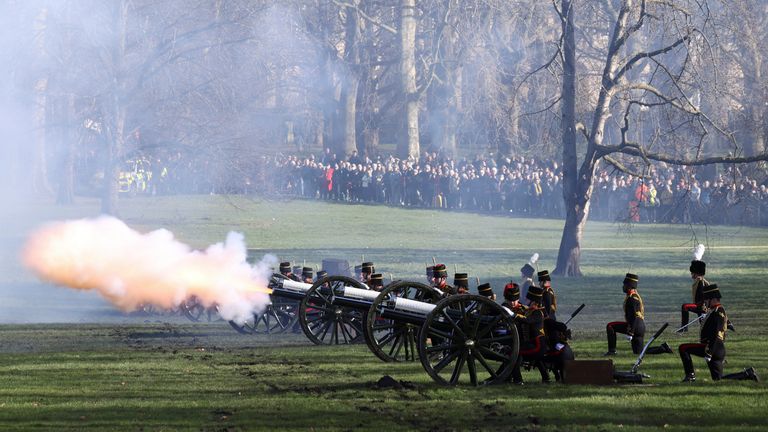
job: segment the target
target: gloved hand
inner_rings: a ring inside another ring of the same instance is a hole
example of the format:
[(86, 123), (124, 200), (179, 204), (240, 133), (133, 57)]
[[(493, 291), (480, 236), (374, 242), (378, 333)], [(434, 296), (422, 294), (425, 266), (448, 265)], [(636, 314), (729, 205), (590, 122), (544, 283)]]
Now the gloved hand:
[(712, 355), (710, 350), (708, 346), (707, 348), (706, 346), (704, 355), (705, 354), (704, 358), (707, 363), (709, 363), (712, 359)]
[(633, 335), (626, 335), (627, 340), (630, 342), (632, 341), (633, 337)]

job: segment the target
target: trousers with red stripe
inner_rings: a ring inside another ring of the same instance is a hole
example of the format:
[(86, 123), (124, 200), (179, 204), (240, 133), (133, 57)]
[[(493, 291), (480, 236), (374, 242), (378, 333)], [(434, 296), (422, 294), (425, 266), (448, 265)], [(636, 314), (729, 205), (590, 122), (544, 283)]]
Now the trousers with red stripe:
[(530, 362), (536, 366), (540, 373), (543, 381), (549, 381), (549, 375), (542, 361), (548, 350), (548, 345), (545, 336), (542, 335), (537, 337), (533, 340), (521, 346), (517, 360), (511, 375), (513, 382), (518, 383), (523, 381), (521, 373), (521, 365), (523, 361)]
[(686, 376), (693, 376), (695, 372), (691, 356), (706, 357), (707, 354), (711, 355), (711, 359), (707, 363), (712, 379), (716, 381), (723, 378), (723, 362), (726, 352), (723, 341), (718, 341), (713, 344), (709, 353), (707, 353), (707, 345), (703, 343), (691, 343), (679, 345), (678, 350), (682, 361)]

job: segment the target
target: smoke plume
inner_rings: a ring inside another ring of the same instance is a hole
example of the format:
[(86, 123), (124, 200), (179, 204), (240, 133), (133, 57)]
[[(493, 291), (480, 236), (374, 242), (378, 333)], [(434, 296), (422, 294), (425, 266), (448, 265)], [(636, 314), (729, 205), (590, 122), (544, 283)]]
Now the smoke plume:
[(31, 235), (23, 251), (23, 262), (42, 279), (79, 290), (95, 290), (121, 310), (131, 311), (146, 303), (162, 308), (173, 308), (192, 295), (206, 307), (216, 306), (224, 319), (242, 322), (251, 317), (253, 312), (263, 310), (269, 301), (267, 282), (276, 258), (269, 254), (253, 267), (246, 260), (247, 252), (242, 233), (229, 232), (225, 242), (211, 245), (204, 251), (196, 251), (175, 239), (170, 231), (161, 229), (144, 234), (137, 232), (118, 219), (104, 216), (97, 218), (52, 223), (41, 228)]

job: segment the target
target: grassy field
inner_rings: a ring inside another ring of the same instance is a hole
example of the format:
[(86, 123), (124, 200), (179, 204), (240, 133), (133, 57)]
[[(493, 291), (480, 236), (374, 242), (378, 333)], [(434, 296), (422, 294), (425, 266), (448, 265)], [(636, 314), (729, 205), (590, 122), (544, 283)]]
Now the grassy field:
[[(302, 335), (239, 336), (224, 323), (190, 324), (177, 317), (124, 316), (108, 312), (109, 307), (96, 299), (38, 283), (18, 265), (15, 255), (27, 232), (44, 221), (97, 215), (98, 204), (92, 201), (82, 201), (73, 207), (57, 208), (41, 201), (4, 209), (0, 277), (0, 313), (41, 308), (76, 324), (8, 324), (0, 327), (0, 430), (352, 430), (356, 429), (431, 430), (713, 430), (766, 430), (767, 389), (763, 382), (710, 382), (703, 360), (695, 359), (700, 380), (690, 386), (679, 383), (683, 373), (678, 355), (648, 356), (641, 369), (652, 376), (646, 385), (597, 387), (537, 383), (538, 372), (524, 371), (525, 387), (445, 388), (435, 385), (418, 364), (383, 364), (363, 346), (312, 347)], [(534, 251), (541, 254), (540, 267), (552, 269), (563, 222), (352, 205), (302, 202), (270, 202), (252, 199), (205, 196), (130, 199), (122, 201), (121, 216), (130, 225), (142, 231), (168, 227), (182, 240), (200, 248), (222, 240), (228, 231), (243, 231), (254, 258), (269, 253), (317, 267), (325, 257), (373, 260), (386, 277), (421, 279), (424, 264), (433, 258), (492, 283), (498, 292)], [(604, 323), (621, 318), (621, 279), (629, 269), (640, 275), (640, 291), (646, 303), (648, 327), (655, 328), (664, 322), (679, 324), (679, 305), (691, 295), (687, 270), (694, 243), (707, 244), (708, 279), (722, 287), (724, 304), (738, 331), (729, 335), (727, 373), (751, 366), (768, 376), (768, 343), (764, 339), (766, 284), (768, 277), (768, 230), (748, 228), (589, 223), (585, 233), (583, 259), (584, 279), (553, 279), (561, 310), (566, 314), (583, 302), (588, 306), (572, 323), (576, 338), (572, 344), (578, 359), (598, 358), (605, 350)], [(616, 368), (627, 371), (635, 359), (626, 343), (620, 340)], [(376, 389), (374, 383), (385, 374), (409, 383), (404, 389)], [(683, 337), (668, 332), (661, 338), (673, 345), (694, 340), (696, 332)]]

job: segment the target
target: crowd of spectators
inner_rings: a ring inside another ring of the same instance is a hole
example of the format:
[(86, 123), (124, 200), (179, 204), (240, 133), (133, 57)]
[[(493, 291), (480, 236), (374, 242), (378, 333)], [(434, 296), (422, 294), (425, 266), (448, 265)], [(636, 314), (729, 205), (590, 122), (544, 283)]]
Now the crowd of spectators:
[[(168, 169), (168, 177), (160, 189), (161, 193), (233, 193), (258, 194), (351, 203), (372, 203), (393, 206), (493, 213), (524, 217), (564, 218), (565, 214), (562, 189), (562, 171), (558, 162), (521, 156), (496, 158), (489, 156), (456, 160), (434, 152), (425, 152), (418, 158), (399, 159), (392, 156), (384, 156), (373, 159), (353, 153), (346, 157), (338, 157), (327, 150), (321, 155), (281, 155), (264, 157), (246, 173), (235, 172), (226, 182), (211, 182), (207, 159), (194, 164), (177, 158)], [(768, 178), (758, 166), (742, 167), (745, 172), (733, 167), (706, 169), (660, 164), (650, 167), (642, 178), (629, 175), (604, 164), (594, 177), (590, 219), (606, 221), (768, 225)]]

